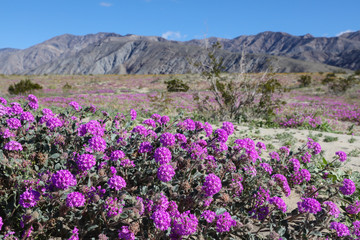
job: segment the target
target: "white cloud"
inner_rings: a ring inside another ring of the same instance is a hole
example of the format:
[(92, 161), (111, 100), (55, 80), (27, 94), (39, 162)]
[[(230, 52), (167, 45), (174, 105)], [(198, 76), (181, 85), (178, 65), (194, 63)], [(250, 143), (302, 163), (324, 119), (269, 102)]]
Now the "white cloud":
[(339, 36), (345, 33), (354, 32), (353, 30), (348, 30), (341, 32), (336, 35), (337, 36)]
[(176, 32), (172, 31), (168, 31), (164, 33), (163, 32), (162, 37), (168, 40), (178, 40), (184, 38), (188, 37), (186, 36), (188, 35), (180, 35), (182, 34), (178, 31)]
[(111, 3), (105, 2), (100, 2), (100, 6), (106, 7), (110, 7), (113, 5)]

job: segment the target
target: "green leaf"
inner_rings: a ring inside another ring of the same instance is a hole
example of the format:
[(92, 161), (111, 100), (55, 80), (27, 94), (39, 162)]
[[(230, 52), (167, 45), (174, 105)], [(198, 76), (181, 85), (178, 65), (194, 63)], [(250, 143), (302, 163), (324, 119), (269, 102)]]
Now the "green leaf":
[(56, 154), (52, 154), (49, 158), (54, 159), (56, 159), (60, 157), (62, 155), (59, 153), (54, 153)]

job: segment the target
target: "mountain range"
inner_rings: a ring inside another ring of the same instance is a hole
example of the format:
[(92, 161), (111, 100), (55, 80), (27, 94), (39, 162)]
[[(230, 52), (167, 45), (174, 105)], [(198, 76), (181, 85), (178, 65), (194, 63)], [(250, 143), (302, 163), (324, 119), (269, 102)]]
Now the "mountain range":
[(211, 37), (206, 39), (185, 41), (172, 41), (156, 36), (121, 35), (114, 33), (101, 33), (79, 36), (68, 34), (60, 35), (25, 49), (0, 48), (0, 74), (27, 74), (31, 75), (52, 74), (182, 74), (196, 71), (190, 62), (205, 62), (208, 52), (207, 48), (216, 42), (220, 42), (223, 47), (215, 52), (215, 56), (224, 58), (225, 72), (237, 72), (245, 70), (242, 63), (246, 63), (246, 71), (258, 72), (265, 71), (271, 67), (275, 72), (319, 72), (348, 71), (360, 69), (360, 31), (349, 33), (345, 33), (336, 37), (315, 37), (309, 34), (302, 36), (296, 36), (281, 32), (271, 32), (267, 31), (254, 35), (245, 35), (230, 39)]

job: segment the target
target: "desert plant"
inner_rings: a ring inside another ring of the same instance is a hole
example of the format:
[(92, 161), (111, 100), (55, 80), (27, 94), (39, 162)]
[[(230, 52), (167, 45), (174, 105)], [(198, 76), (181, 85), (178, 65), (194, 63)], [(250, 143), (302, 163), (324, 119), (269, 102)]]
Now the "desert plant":
[(165, 83), (167, 87), (167, 91), (170, 92), (186, 92), (188, 91), (190, 87), (182, 80), (177, 78), (175, 78), (165, 81)]
[(355, 71), (354, 74), (356, 75), (360, 75), (360, 69), (359, 69)]
[[(222, 74), (225, 69), (222, 58), (217, 57), (216, 53), (222, 47), (218, 41), (208, 51), (207, 59), (202, 62), (195, 62), (193, 65), (201, 72), (201, 76), (210, 84), (209, 90), (213, 96), (207, 96), (202, 98), (199, 94), (194, 95), (194, 99), (198, 105), (198, 110), (203, 113), (212, 113), (217, 112), (216, 116), (221, 120), (230, 119), (236, 121), (244, 120), (248, 121), (259, 117), (269, 119), (273, 117), (274, 110), (284, 103), (279, 98), (285, 90), (277, 80), (271, 77), (272, 75), (267, 72), (264, 73), (260, 79), (252, 79), (248, 74), (250, 66), (245, 63), (245, 54), (243, 53), (240, 64), (242, 71), (238, 74), (236, 79), (229, 79), (226, 75)], [(276, 99), (275, 95), (279, 96)]]
[[(46, 108), (40, 112), (31, 107), (37, 100), (32, 94), (27, 104), (10, 103), (11, 111), (0, 117), (2, 137), (0, 142), (0, 238), (5, 239), (19, 238), (24, 239), (143, 239), (301, 239), (336, 239), (340, 237), (356, 238), (358, 234), (359, 187), (360, 173), (353, 171), (343, 172), (340, 168), (346, 160), (346, 153), (338, 151), (330, 161), (321, 156), (321, 145), (311, 139), (294, 152), (285, 147), (264, 154), (273, 144), (256, 143), (248, 138), (236, 139), (230, 144), (227, 140), (233, 138), (235, 129), (232, 123), (226, 121), (216, 130), (208, 123), (195, 122), (189, 118), (172, 118), (155, 114), (139, 124), (136, 111), (132, 110), (129, 116), (118, 113), (114, 116), (105, 114), (100, 119), (92, 119), (90, 109), (82, 108), (75, 101), (57, 114)], [(296, 189), (301, 198), (291, 212), (284, 199), (292, 196)]]
[(8, 91), (11, 94), (15, 94), (15, 95), (19, 94), (23, 94), (27, 93), (32, 92), (35, 90), (43, 89), (42, 88), (42, 86), (37, 83), (33, 83), (30, 79), (24, 79), (26, 80), (21, 80), (20, 82), (9, 86)]
[(312, 79), (311, 81), (311, 76), (309, 75), (301, 75), (299, 79), (297, 80), (299, 83), (301, 88), (302, 87), (308, 87), (311, 83)]

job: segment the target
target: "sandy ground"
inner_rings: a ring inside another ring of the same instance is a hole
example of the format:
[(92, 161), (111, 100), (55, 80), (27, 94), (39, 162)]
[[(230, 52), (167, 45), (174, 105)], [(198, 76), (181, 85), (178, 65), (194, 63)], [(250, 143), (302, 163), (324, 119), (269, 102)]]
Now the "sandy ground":
[[(272, 144), (276, 148), (267, 150), (267, 153), (263, 153), (264, 158), (268, 152), (274, 151), (279, 149), (279, 147), (286, 145), (286, 143), (292, 142), (291, 149), (295, 150), (307, 142), (307, 138), (312, 136), (316, 138), (316, 142), (320, 143), (322, 148), (324, 157), (329, 161), (335, 156), (335, 152), (340, 151), (344, 151), (348, 156), (346, 163), (343, 168), (349, 168), (360, 172), (360, 136), (354, 136), (343, 134), (338, 134), (332, 133), (293, 129), (281, 129), (259, 128), (255, 128), (244, 126), (237, 126), (237, 130), (235, 133), (235, 139), (248, 137), (254, 140), (255, 142), (262, 141), (268, 146)], [(300, 196), (293, 190), (289, 198), (284, 197), (284, 199), (287, 204), (288, 212), (290, 212), (297, 207), (297, 203), (300, 199)], [(336, 140), (329, 142), (325, 140), (331, 138), (338, 138)]]

